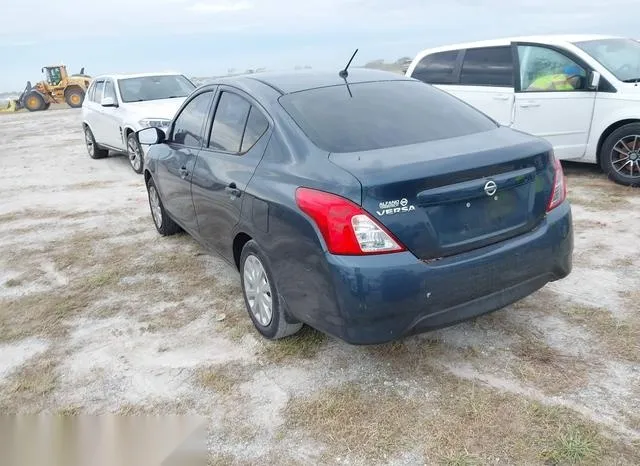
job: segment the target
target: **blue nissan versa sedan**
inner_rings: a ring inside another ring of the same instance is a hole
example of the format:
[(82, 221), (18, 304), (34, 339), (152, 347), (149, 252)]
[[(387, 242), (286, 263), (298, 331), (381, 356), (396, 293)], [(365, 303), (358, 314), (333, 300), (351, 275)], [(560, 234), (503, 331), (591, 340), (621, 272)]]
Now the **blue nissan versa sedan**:
[(304, 323), (354, 344), (375, 344), (453, 324), (503, 307), (571, 273), (574, 232), (562, 168), (546, 141), (506, 128), (454, 97), (423, 82), (380, 71), (354, 70), (348, 74), (307, 72), (223, 78), (195, 90), (185, 101), (167, 131), (151, 127), (138, 132), (140, 143), (150, 145), (144, 171), (152, 216), (160, 235), (168, 235), (184, 229), (206, 247), (216, 251), (239, 269), (246, 306), (257, 331), (271, 340), (294, 334)]

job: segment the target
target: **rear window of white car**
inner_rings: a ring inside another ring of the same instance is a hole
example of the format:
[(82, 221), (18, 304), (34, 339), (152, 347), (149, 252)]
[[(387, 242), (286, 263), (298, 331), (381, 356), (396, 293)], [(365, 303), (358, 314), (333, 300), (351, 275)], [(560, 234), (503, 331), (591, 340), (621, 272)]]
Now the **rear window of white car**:
[(318, 88), (284, 95), (278, 100), (281, 104), (315, 145), (330, 152), (357, 152), (420, 143), (434, 140), (451, 138), (495, 129), (498, 125), (484, 114), (445, 92), (418, 81), (400, 80), (359, 83)]

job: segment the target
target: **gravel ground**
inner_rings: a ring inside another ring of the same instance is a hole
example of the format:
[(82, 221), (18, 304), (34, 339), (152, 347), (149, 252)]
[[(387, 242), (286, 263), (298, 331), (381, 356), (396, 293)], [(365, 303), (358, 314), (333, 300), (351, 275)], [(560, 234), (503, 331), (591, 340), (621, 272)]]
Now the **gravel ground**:
[(210, 461), (214, 464), (571, 464), (640, 464), (640, 191), (614, 185), (592, 166), (565, 164), (575, 223), (574, 271), (567, 279), (550, 284), (527, 299), (496, 313), (447, 329), (376, 347), (353, 347), (311, 330), (275, 344), (264, 340), (253, 330), (244, 309), (236, 270), (205, 251), (187, 235), (159, 238), (152, 224), (142, 178), (131, 170), (125, 157), (117, 154), (103, 160), (90, 160), (84, 148), (79, 110), (68, 110), (0, 115), (0, 411), (7, 413), (190, 413), (207, 417)]

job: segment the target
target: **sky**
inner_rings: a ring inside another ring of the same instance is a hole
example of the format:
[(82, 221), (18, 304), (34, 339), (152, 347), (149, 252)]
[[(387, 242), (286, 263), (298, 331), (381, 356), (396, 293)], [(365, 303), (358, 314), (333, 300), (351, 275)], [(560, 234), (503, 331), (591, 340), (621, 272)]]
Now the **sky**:
[(70, 72), (77, 73), (82, 66), (89, 75), (117, 72), (178, 71), (191, 76), (210, 76), (224, 74), (230, 69), (241, 71), (251, 68), (290, 69), (299, 66), (341, 70), (355, 49), (359, 49), (354, 65), (382, 58), (392, 61), (404, 56), (414, 57), (423, 48), (453, 43), (518, 35), (557, 33), (589, 33), (610, 34), (638, 38), (635, 0), (614, 0), (595, 2), (579, 0), (440, 0), (111, 0), (105, 2), (87, 0), (0, 0), (1, 21), (0, 26), (0, 91), (20, 91), (28, 80), (34, 82), (42, 79), (40, 68), (48, 64), (65, 63)]

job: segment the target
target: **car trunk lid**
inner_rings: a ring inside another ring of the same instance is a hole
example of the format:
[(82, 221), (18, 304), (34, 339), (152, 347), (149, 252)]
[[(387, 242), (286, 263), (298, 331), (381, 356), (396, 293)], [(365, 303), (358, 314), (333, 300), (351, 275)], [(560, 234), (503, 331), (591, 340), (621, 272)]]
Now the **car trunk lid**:
[(532, 230), (543, 220), (553, 186), (554, 168), (551, 162), (549, 145), (542, 140), (505, 128), (455, 138), (432, 141), (408, 146), (394, 147), (363, 152), (330, 154), (330, 160), (355, 176), (362, 185), (362, 206), (369, 213), (420, 259), (431, 260), (464, 252), (504, 240)]

